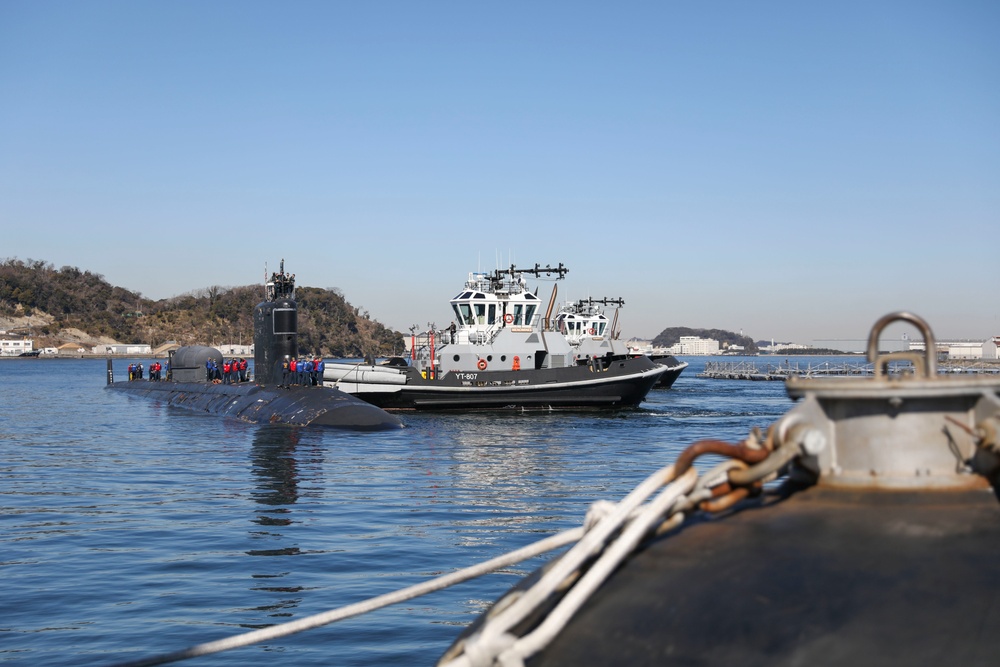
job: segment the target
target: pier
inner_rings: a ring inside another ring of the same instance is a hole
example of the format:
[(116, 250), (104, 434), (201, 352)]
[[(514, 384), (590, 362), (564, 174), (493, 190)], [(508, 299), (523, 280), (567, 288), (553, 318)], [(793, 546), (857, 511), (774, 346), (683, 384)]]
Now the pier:
[[(781, 362), (777, 363), (752, 361), (720, 362), (711, 361), (706, 363), (704, 370), (695, 376), (699, 378), (762, 381), (783, 381), (793, 375), (805, 377), (868, 376), (875, 374), (873, 363), (853, 362), (809, 361)], [(967, 374), (1000, 374), (1000, 361), (969, 360), (961, 362), (946, 362), (938, 364), (938, 374), (962, 373)], [(904, 363), (890, 365), (890, 375), (913, 372), (912, 364)]]

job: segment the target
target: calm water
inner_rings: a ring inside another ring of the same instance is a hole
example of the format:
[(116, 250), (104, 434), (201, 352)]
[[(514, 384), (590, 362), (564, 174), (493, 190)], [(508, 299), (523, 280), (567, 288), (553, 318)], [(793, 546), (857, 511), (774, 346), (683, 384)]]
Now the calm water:
[[(642, 410), (612, 415), (406, 415), (406, 430), (372, 434), (249, 425), (104, 391), (104, 360), (6, 360), (0, 363), (0, 570), (3, 586), (0, 620), (0, 663), (31, 665), (102, 665), (149, 656), (307, 616), (408, 586), (526, 545), (546, 535), (579, 525), (592, 500), (617, 500), (691, 442), (708, 437), (739, 442), (753, 426), (766, 427), (791, 406), (782, 383), (702, 380), (695, 377), (709, 358), (687, 358), (691, 364), (670, 391), (654, 390)], [(364, 616), (269, 643), (187, 661), (191, 665), (430, 665), (487, 605), (546, 559), (541, 559)], [(122, 376), (128, 361), (119, 361), (115, 371)]]

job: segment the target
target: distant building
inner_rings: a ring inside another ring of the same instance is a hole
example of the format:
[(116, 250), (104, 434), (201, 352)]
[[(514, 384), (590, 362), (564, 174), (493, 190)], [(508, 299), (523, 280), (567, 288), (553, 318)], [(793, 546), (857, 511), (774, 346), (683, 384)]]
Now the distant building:
[(90, 350), (84, 346), (77, 343), (67, 343), (57, 347), (59, 355), (80, 354), (90, 353)]
[(6, 338), (0, 339), (0, 356), (18, 356), (24, 353), (33, 351), (33, 340), (21, 337), (15, 338)]
[(983, 355), (983, 343), (971, 342), (961, 342), (957, 343), (949, 343), (947, 353), (948, 359), (981, 359)]
[[(1000, 336), (995, 336), (983, 342), (975, 341), (936, 341), (936, 347), (938, 355), (952, 359), (974, 360), (979, 359), (998, 359), (997, 349), (1000, 344)], [(911, 341), (909, 345), (909, 351), (922, 352), (926, 349), (923, 341)]]
[(720, 351), (720, 345), (719, 341), (712, 339), (706, 339), (695, 336), (681, 336), (678, 343), (670, 348), (670, 354), (693, 355), (717, 355)]
[(170, 352), (177, 351), (181, 346), (178, 342), (170, 341), (155, 348), (152, 352), (153, 356), (160, 357), (168, 356)]
[(226, 357), (249, 357), (254, 355), (254, 345), (226, 344), (221, 344), (216, 348)]
[(109, 345), (101, 345), (95, 346), (92, 350), (93, 354), (104, 355), (150, 355), (152, 352), (150, 344), (111, 344)]

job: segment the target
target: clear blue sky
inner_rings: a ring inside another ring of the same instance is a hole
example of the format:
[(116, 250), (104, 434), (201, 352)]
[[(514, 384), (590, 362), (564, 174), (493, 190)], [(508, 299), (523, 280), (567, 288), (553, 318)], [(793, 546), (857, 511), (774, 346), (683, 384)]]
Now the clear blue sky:
[(509, 264), (565, 263), (571, 271), (559, 287), (560, 298), (624, 297), (624, 336), (652, 337), (669, 325), (740, 330), (754, 338), (810, 343), (823, 338), (863, 339), (878, 316), (906, 308), (928, 319), (939, 338), (1000, 336), (1000, 6), (999, 2), (387, 2), (5, 2), (0, 3), (0, 258), (37, 259), (92, 271), (155, 300), (210, 286), (258, 283), (283, 257), (300, 285), (339, 288), (349, 301), (395, 329), (451, 322), (447, 303), (471, 271)]

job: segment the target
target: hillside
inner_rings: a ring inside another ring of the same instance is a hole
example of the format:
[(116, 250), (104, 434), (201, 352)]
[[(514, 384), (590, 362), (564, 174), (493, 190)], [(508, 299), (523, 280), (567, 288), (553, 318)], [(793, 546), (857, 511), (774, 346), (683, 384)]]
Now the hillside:
[(664, 330), (653, 339), (652, 343), (653, 347), (669, 347), (679, 342), (681, 336), (695, 336), (708, 339), (718, 340), (723, 351), (731, 345), (742, 346), (746, 354), (758, 354), (758, 345), (748, 336), (744, 336), (728, 331), (716, 329), (699, 329), (684, 327), (671, 327)]
[[(172, 341), (184, 344), (250, 343), (253, 337), (252, 310), (264, 298), (261, 285), (230, 287), (213, 286), (168, 299), (153, 301), (127, 289), (110, 285), (101, 275), (66, 266), (56, 270), (53, 265), (37, 260), (6, 259), (0, 265), (0, 328), (32, 335), (36, 348), (56, 346), (66, 342), (89, 344), (108, 343), (148, 343), (153, 347)], [(299, 344), (302, 351), (337, 357), (398, 353), (403, 349), (403, 334), (392, 331), (352, 306), (338, 291), (300, 286), (295, 292), (299, 308)]]

